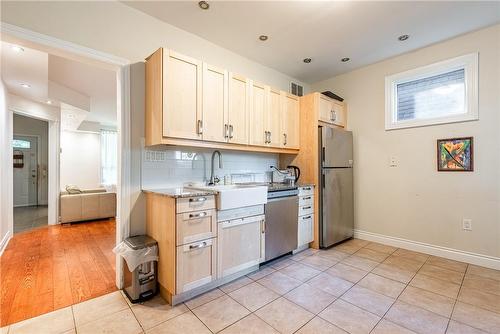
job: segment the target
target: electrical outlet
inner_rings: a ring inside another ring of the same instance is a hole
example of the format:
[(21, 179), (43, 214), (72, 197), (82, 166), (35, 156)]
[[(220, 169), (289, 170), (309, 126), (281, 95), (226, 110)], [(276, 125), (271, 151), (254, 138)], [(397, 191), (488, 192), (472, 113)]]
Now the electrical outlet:
[(472, 219), (465, 219), (465, 217), (462, 221), (462, 227), (464, 231), (471, 231), (472, 229)]
[(389, 167), (397, 167), (398, 165), (397, 157), (393, 156), (392, 155), (389, 159)]

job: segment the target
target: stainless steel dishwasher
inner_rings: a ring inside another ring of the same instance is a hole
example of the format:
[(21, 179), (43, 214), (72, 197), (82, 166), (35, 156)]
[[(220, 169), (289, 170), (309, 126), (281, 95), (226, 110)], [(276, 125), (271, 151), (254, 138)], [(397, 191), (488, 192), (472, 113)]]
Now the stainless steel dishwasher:
[(265, 206), (265, 262), (290, 252), (297, 248), (298, 218), (298, 191), (296, 187), (293, 189), (280, 189), (274, 190), (270, 186), (268, 194), (268, 202)]

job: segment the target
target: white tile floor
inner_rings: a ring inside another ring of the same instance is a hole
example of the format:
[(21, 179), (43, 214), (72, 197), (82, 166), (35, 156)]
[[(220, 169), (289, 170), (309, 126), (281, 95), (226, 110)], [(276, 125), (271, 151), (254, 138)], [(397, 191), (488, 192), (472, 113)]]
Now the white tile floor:
[(121, 292), (116, 292), (3, 328), (1, 334), (44, 333), (121, 333), (125, 334), (150, 333), (208, 334), (213, 333), (292, 333), (307, 334), (338, 333), (370, 333), (381, 334), (412, 333), (427, 334), (500, 333), (500, 271), (489, 269), (361, 240), (352, 240), (332, 249), (319, 251), (307, 250), (294, 256), (279, 260), (264, 267), (259, 271), (175, 307), (168, 305), (159, 297), (142, 304), (130, 304)]

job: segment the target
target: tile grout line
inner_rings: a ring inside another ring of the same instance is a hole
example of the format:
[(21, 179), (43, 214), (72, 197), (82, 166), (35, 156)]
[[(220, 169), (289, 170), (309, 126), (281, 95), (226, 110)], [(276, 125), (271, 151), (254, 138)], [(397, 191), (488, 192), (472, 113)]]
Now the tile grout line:
[(445, 333), (448, 331), (449, 326), (452, 319), (455, 308), (458, 301), (459, 296), (462, 289), (465, 278), (469, 266), (467, 263), (466, 269), (463, 275), (459, 290), (457, 296), (453, 305), (452, 311), (450, 314), (446, 328)]
[[(390, 322), (393, 323), (392, 321), (385, 318), (387, 314), (398, 300), (402, 293), (406, 290), (409, 285), (409, 284), (417, 274), (418, 272), (422, 267), (425, 263), (425, 261), (414, 274), (412, 277), (408, 282), (409, 283), (405, 283), (404, 282), (405, 286), (394, 300), (394, 301), (388, 309), (380, 319), (377, 323), (370, 331), (370, 333), (378, 326), (381, 321), (385, 319), (385, 320)], [(405, 328), (407, 327), (395, 323), (395, 324), (404, 328)], [(398, 248), (393, 252), (398, 251), (396, 250), (401, 248)], [(414, 331), (412, 330), (407, 328), (409, 330)]]

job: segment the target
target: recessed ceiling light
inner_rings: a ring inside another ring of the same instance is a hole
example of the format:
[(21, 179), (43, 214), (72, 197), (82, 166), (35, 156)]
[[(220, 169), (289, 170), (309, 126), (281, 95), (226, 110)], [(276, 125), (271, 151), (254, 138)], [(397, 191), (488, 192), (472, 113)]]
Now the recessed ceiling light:
[(403, 35), (402, 35), (398, 37), (398, 40), (401, 41), (406, 41), (409, 37), (409, 35), (405, 35), (407, 34)]
[(20, 85), (24, 88), (31, 88), (31, 86), (30, 85), (25, 83), (21, 83)]
[(25, 50), (21, 47), (16, 45), (12, 45), (14, 46), (11, 46), (11, 49), (15, 52), (20, 53), (18, 52), (22, 52)]
[(345, 57), (341, 59), (342, 62), (346, 62), (350, 61), (350, 58), (349, 57)]
[(200, 8), (204, 10), (208, 10), (210, 6), (208, 2), (206, 1), (199, 1), (198, 4)]
[(260, 35), (259, 38), (259, 40), (264, 41), (268, 40), (268, 36), (266, 35)]
[(54, 103), (50, 100), (46, 100), (48, 101), (46, 103), (50, 105), (50, 104)]
[(305, 63), (311, 63), (312, 59), (310, 58), (304, 58), (303, 61)]

